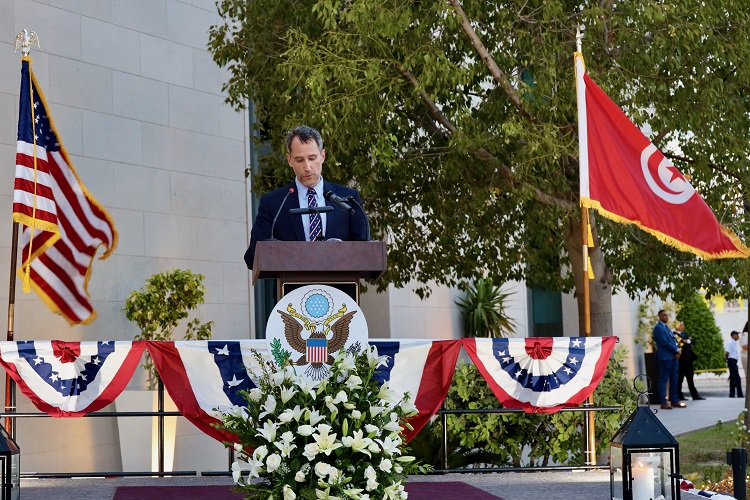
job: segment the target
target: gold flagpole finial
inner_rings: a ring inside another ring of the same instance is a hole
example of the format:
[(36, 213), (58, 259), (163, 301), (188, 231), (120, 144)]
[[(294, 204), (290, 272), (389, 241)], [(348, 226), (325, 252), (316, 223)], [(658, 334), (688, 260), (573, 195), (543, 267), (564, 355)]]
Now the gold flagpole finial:
[(24, 57), (28, 57), (31, 49), (31, 45), (33, 44), (40, 48), (39, 40), (37, 35), (35, 32), (24, 29), (16, 36), (15, 48), (14, 52), (16, 52), (21, 48), (23, 58)]

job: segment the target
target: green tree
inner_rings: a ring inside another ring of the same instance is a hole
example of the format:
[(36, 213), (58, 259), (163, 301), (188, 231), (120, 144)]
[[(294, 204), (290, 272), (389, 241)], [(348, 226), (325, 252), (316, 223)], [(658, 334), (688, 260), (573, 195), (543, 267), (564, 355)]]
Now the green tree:
[[(359, 187), (371, 215), (374, 233), (389, 241), (389, 268), (380, 284), (404, 285), (410, 280), (456, 285), (484, 275), (497, 283), (524, 279), (531, 286), (564, 291), (583, 288), (578, 177), (577, 119), (573, 62), (577, 26), (583, 26), (587, 72), (637, 124), (650, 130), (649, 137), (691, 180), (723, 222), (738, 231), (744, 216), (741, 193), (750, 183), (747, 131), (750, 127), (748, 90), (750, 47), (750, 3), (733, 0), (665, 0), (657, 2), (597, 2), (492, 0), (488, 2), (374, 2), (367, 0), (253, 0), (219, 0), (218, 7), (223, 20), (210, 31), (210, 48), (216, 62), (229, 71), (228, 102), (242, 107), (251, 98), (258, 121), (258, 141), (268, 141), (273, 152), (262, 157), (262, 170), (253, 184), (259, 193), (286, 183), (290, 174), (282, 154), (284, 132), (302, 122), (320, 128), (328, 144), (325, 177)], [(708, 276), (733, 276), (738, 261), (705, 262), (664, 245), (633, 226), (618, 225), (598, 218), (594, 227), (597, 246), (591, 255), (596, 278), (591, 283), (591, 327), (598, 334), (611, 334), (611, 290), (622, 289), (633, 295), (643, 290), (680, 299), (702, 286), (730, 297), (738, 291), (726, 281), (704, 279)]]
[(723, 340), (722, 335), (715, 321), (714, 316), (702, 296), (698, 293), (694, 293), (682, 303), (676, 318), (684, 323), (686, 332), (693, 337), (692, 350), (698, 356), (693, 365), (696, 370), (712, 370), (725, 368)]
[[(173, 341), (175, 331), (182, 321), (203, 302), (206, 289), (203, 285), (204, 275), (193, 273), (189, 270), (172, 269), (174, 270), (157, 273), (148, 278), (143, 288), (131, 292), (126, 300), (123, 310), (127, 319), (134, 322), (141, 331), (134, 340)], [(213, 320), (202, 324), (198, 318), (194, 318), (186, 324), (184, 340), (206, 340), (212, 337)], [(158, 378), (151, 356), (147, 351), (143, 367), (148, 372), (148, 389), (155, 389)]]

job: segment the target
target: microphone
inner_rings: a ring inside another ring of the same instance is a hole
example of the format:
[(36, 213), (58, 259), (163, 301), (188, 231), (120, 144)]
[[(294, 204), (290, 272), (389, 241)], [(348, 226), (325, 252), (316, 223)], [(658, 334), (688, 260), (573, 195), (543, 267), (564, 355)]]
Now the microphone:
[(353, 215), (355, 211), (345, 198), (340, 197), (332, 191), (328, 191), (324, 193), (324, 198), (337, 206), (351, 215)]
[(281, 204), (279, 208), (276, 213), (271, 226), (271, 237), (264, 241), (279, 241), (274, 238), (273, 234), (275, 225), (282, 209), (287, 199), (291, 194), (295, 192), (295, 189), (291, 186), (283, 199)]
[(333, 207), (329, 206), (320, 206), (316, 207), (311, 207), (293, 208), (288, 210), (288, 213), (292, 215), (303, 215), (315, 213), (325, 213), (333, 211)]

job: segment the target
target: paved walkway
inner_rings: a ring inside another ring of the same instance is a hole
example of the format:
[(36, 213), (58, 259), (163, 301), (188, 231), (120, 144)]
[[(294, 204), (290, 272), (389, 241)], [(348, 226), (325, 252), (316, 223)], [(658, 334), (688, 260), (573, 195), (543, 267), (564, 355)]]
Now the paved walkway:
[[(451, 474), (437, 476), (422, 476), (413, 479), (420, 481), (463, 481), (506, 500), (525, 500), (541, 498), (553, 500), (574, 498), (582, 500), (601, 500), (609, 497), (609, 471), (566, 472)], [(45, 500), (63, 498), (74, 500), (112, 500), (117, 486), (231, 484), (231, 479), (224, 477), (190, 477), (158, 478), (143, 477), (139, 478), (67, 479), (22, 479), (22, 499), (27, 500)], [(706, 374), (701, 376), (696, 385), (700, 393), (708, 399), (701, 401), (687, 401), (688, 408), (667, 411), (658, 409), (658, 405), (651, 407), (657, 410), (657, 416), (674, 436), (713, 426), (720, 421), (725, 423), (734, 421), (744, 406), (744, 399), (728, 398), (728, 383), (725, 376), (721, 377)], [(683, 498), (700, 498), (692, 495), (683, 494)]]

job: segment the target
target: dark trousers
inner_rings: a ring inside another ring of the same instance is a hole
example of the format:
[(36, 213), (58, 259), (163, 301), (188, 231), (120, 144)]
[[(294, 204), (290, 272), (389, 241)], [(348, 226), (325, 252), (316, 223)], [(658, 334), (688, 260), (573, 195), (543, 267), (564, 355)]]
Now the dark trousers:
[(690, 363), (679, 363), (679, 393), (680, 397), (684, 399), (683, 396), (683, 381), (687, 379), (687, 384), (692, 398), (695, 399), (699, 397), (699, 395), (695, 387), (694, 382), (694, 369), (691, 361)]
[(667, 384), (669, 381), (669, 399), (672, 404), (677, 404), (679, 401), (679, 394), (678, 390), (679, 372), (678, 359), (674, 358), (672, 358), (665, 360), (659, 359), (658, 362), (659, 371), (658, 378), (658, 383), (660, 402), (664, 405), (667, 401)]
[(737, 397), (743, 397), (743, 393), (741, 385), (741, 380), (738, 369), (738, 359), (728, 358), (727, 360), (727, 364), (729, 371), (730, 397), (735, 397), (735, 393)]

